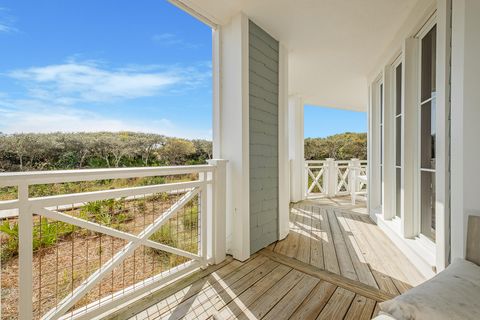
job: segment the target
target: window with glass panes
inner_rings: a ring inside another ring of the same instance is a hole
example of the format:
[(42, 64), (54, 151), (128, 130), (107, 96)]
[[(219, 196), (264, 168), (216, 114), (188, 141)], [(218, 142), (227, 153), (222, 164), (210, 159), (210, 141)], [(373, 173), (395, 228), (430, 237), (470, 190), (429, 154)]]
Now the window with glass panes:
[(383, 91), (384, 87), (382, 82), (379, 87), (379, 96), (380, 102), (379, 100), (380, 122), (380, 126), (379, 130), (380, 134), (380, 144), (379, 148), (380, 152), (380, 183), (381, 181), (380, 190), (380, 205), (383, 206), (384, 183), (383, 171), (384, 155), (384, 132), (383, 128), (384, 124), (384, 112)]
[(435, 150), (436, 134), (435, 122), (436, 102), (436, 25), (421, 39), (421, 100), (419, 108), (420, 128), (420, 173), (420, 233), (435, 242), (435, 174), (436, 166), (435, 162), (436, 154)]
[(402, 76), (402, 63), (399, 63), (394, 70), (395, 92), (394, 90), (395, 100), (395, 110), (394, 114), (395, 118), (394, 122), (395, 130), (394, 135), (395, 133), (395, 213), (396, 217), (401, 218), (401, 192), (402, 184), (401, 186), (402, 166), (402, 150), (401, 146), (402, 142)]

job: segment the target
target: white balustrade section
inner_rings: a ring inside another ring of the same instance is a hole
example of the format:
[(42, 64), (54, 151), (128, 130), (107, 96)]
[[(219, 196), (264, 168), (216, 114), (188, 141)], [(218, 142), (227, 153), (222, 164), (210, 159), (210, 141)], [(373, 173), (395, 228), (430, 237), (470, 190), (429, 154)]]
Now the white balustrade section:
[[(16, 200), (0, 201), (0, 211), (18, 209), (19, 249), (19, 292), (18, 319), (25, 320), (33, 318), (33, 257), (33, 222), (35, 216), (61, 222), (79, 228), (125, 241), (126, 245), (103, 264), (47, 313), (40, 315), (44, 319), (58, 319), (66, 316), (70, 318), (89, 319), (164, 284), (211, 263), (218, 263), (225, 259), (225, 202), (226, 160), (210, 160), (208, 165), (138, 168), (75, 170), (8, 173), (0, 173), (0, 187), (18, 187), (18, 196)], [(172, 192), (177, 192), (182, 191), (172, 204), (150, 223), (139, 233), (130, 233), (65, 213), (58, 209), (63, 205), (85, 203), (102, 200), (133, 197)], [(189, 260), (187, 262), (143, 280), (98, 301), (72, 311), (79, 301), (108, 274), (113, 274), (113, 270), (120, 265), (140, 246), (171, 253)], [(198, 176), (186, 182), (179, 182), (68, 194), (39, 197), (30, 197), (28, 188), (33, 185), (147, 177), (176, 176), (179, 175)], [(157, 231), (192, 199), (198, 199), (198, 253), (194, 253), (149, 239)]]
[(355, 159), (334, 161), (336, 159), (328, 158), (324, 160), (305, 160), (305, 197), (309, 199), (317, 197), (333, 197), (345, 195), (352, 195), (352, 203), (355, 203), (356, 195), (367, 195), (367, 161)]

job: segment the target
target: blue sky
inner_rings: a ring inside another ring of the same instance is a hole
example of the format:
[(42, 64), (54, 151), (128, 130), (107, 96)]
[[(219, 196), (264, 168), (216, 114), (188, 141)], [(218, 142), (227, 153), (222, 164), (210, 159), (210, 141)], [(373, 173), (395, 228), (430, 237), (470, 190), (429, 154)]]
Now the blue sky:
[[(211, 32), (210, 28), (164, 0), (84, 0), (80, 1), (48, 0), (37, 1), (25, 0), (2, 0), (0, 4), (0, 131), (6, 133), (25, 132), (80, 131), (118, 131), (127, 130), (159, 133), (178, 137), (211, 139), (212, 96), (211, 77)], [(305, 137), (323, 136), (346, 131), (366, 131), (366, 114), (310, 107), (306, 107)]]
[(101, 130), (118, 131), (122, 130), (145, 131), (190, 138), (211, 138), (212, 91), (211, 86), (211, 29), (164, 0), (88, 0), (76, 1), (50, 0), (36, 1), (14, 0), (0, 2), (0, 131), (8, 132), (93, 131)]
[(345, 132), (367, 132), (367, 116), (365, 112), (359, 112), (320, 107), (306, 105), (304, 111), (305, 120), (304, 129), (304, 137), (324, 137)]

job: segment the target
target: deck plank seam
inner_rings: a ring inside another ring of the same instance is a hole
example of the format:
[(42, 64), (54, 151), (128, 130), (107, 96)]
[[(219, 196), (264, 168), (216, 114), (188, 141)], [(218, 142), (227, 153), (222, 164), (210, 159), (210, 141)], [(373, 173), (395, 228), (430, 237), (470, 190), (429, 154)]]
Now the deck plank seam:
[(291, 267), (296, 270), (318, 278), (339, 287), (352, 292), (380, 302), (394, 298), (395, 295), (370, 286), (359, 281), (353, 280), (331, 272), (317, 268), (295, 259), (276, 253), (272, 253), (268, 251), (262, 250), (259, 253), (277, 262)]

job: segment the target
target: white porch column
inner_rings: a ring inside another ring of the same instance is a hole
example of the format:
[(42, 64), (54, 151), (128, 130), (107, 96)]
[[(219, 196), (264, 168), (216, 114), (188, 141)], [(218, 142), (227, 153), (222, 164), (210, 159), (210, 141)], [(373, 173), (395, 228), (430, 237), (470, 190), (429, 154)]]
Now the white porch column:
[(279, 120), (279, 135), (279, 147), (278, 151), (279, 155), (279, 159), (278, 163), (279, 167), (279, 223), (279, 239), (283, 239), (288, 235), (289, 231), (290, 177), (289, 146), (289, 122), (288, 99), (288, 52), (284, 45), (280, 42), (279, 51)]
[(304, 107), (303, 100), (297, 96), (291, 96), (289, 100), (289, 155), (291, 172), (290, 179), (291, 193), (290, 198), (292, 202), (297, 202), (305, 199), (304, 180), (305, 169), (304, 164)]
[[(214, 110), (214, 153), (213, 158), (228, 159), (227, 171), (226, 196), (226, 224), (227, 252), (237, 259), (244, 260), (248, 259), (250, 255), (250, 213), (249, 182), (250, 176), (249, 169), (249, 94), (248, 71), (248, 18), (243, 14), (238, 14), (228, 24), (221, 27), (219, 39), (222, 45), (219, 45), (220, 54), (219, 61), (214, 59), (214, 66), (219, 68), (221, 73), (219, 89), (221, 88), (219, 101)], [(219, 44), (214, 42), (214, 47)]]
[(452, 48), (451, 103), (451, 163), (451, 249), (452, 259), (465, 256), (467, 216), (471, 214), (480, 215), (480, 200), (478, 183), (480, 179), (480, 171), (479, 167), (480, 151), (478, 139), (480, 135), (480, 91), (478, 87), (480, 80), (480, 42), (478, 36), (478, 30), (480, 30), (480, 1), (466, 0), (457, 0), (453, 2)]

